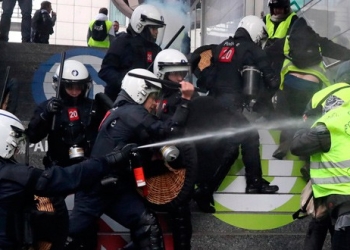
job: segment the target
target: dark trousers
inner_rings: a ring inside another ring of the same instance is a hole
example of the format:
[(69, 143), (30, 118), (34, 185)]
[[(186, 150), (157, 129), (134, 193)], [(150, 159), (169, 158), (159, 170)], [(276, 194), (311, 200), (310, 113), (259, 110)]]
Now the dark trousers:
[(332, 238), (332, 250), (350, 250), (350, 227), (346, 227), (344, 230), (338, 231), (334, 231), (334, 234)]
[(245, 173), (248, 184), (255, 179), (262, 179), (262, 174), (260, 158), (260, 142), (258, 130), (253, 128), (247, 118), (242, 114), (243, 105), (235, 94), (221, 94), (216, 96), (216, 98), (221, 104), (224, 108), (228, 110), (232, 113), (232, 117), (230, 127), (236, 129), (237, 129), (237, 133), (232, 136), (229, 140), (230, 147), (236, 148), (237, 152), (235, 154), (237, 159), (238, 155), (239, 149), (240, 151), (245, 168)]
[[(276, 93), (277, 97), (276, 112), (276, 117), (279, 119), (293, 119), (302, 121), (302, 117), (304, 113), (306, 107), (308, 103), (311, 99), (314, 93), (316, 93), (321, 88), (320, 84), (319, 84), (301, 79), (292, 75), (286, 74), (284, 82), (284, 89)], [(285, 126), (281, 128), (280, 143), (287, 142), (287, 143), (291, 141), (297, 129), (294, 125), (289, 127)]]
[(309, 224), (308, 230), (304, 241), (304, 250), (321, 250), (323, 249), (323, 245), (327, 235), (328, 231), (332, 236), (334, 232), (334, 227), (332, 224), (331, 218), (328, 216), (320, 220), (312, 218), (312, 219)]
[(125, 188), (116, 192), (106, 193), (101, 193), (98, 189), (86, 191), (80, 191), (75, 194), (74, 208), (69, 218), (69, 235), (73, 237), (80, 237), (86, 228), (93, 226), (102, 214), (104, 213), (123, 226), (130, 229), (136, 225), (141, 216), (146, 210), (145, 205), (141, 197), (137, 194), (135, 189), (130, 188)]
[(32, 0), (3, 0), (2, 2), (2, 6), (3, 12), (1, 17), (0, 28), (0, 40), (3, 41), (7, 41), (9, 40), (8, 35), (10, 30), (11, 20), (11, 19), (16, 2), (18, 2), (19, 6), (21, 10), (22, 18), (21, 26), (22, 42), (30, 42), (31, 28), (31, 20), (32, 4)]

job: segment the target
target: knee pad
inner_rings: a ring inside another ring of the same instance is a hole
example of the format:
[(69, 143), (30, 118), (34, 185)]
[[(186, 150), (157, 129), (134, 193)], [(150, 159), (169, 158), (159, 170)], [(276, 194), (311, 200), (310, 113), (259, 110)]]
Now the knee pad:
[(160, 226), (154, 213), (149, 211), (145, 211), (140, 217), (138, 222), (135, 227), (131, 229), (131, 236), (133, 241), (138, 248), (136, 249), (144, 250), (142, 249), (157, 250), (163, 250), (164, 248), (163, 238)]

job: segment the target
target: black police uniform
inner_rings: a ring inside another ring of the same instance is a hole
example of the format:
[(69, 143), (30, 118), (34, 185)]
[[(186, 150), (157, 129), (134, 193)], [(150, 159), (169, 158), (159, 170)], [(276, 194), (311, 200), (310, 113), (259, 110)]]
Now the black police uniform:
[(34, 112), (34, 114), (29, 123), (26, 133), (31, 143), (37, 143), (47, 136), (48, 144), (48, 150), (44, 162), (45, 167), (49, 167), (52, 165), (68, 166), (76, 162), (69, 158), (69, 149), (74, 145), (83, 148), (85, 157), (89, 157), (93, 143), (96, 137), (99, 124), (94, 111), (95, 109), (93, 100), (79, 96), (77, 100), (73, 100), (73, 98), (66, 98), (62, 99), (63, 107), (61, 112), (56, 115), (54, 127), (52, 127), (53, 115), (47, 113), (47, 105), (51, 99), (40, 104)]
[[(99, 123), (95, 111), (94, 101), (81, 95), (76, 98), (71, 97), (63, 93), (66, 91), (62, 91), (62, 100), (63, 106), (61, 112), (56, 115), (54, 127), (52, 127), (53, 118), (53, 114), (49, 114), (47, 110), (47, 106), (51, 99), (40, 104), (35, 111), (26, 131), (30, 143), (37, 143), (47, 136), (48, 144), (48, 150), (43, 160), (43, 163), (47, 169), (53, 165), (65, 167), (81, 161), (85, 158), (90, 156), (92, 146), (96, 137)], [(56, 216), (62, 219), (55, 225), (62, 230), (58, 233), (52, 232), (55, 236), (54, 248), (57, 244), (59, 250), (66, 240), (68, 233), (68, 227), (69, 219), (64, 196), (60, 197), (52, 197), (51, 200), (54, 206)], [(69, 154), (69, 149), (75, 145), (84, 150), (84, 157), (79, 157), (70, 159)]]
[[(169, 214), (172, 221), (172, 230), (174, 246), (174, 250), (182, 250), (191, 249), (192, 226), (191, 217), (191, 213), (189, 203), (185, 201), (177, 206), (173, 206), (166, 210)], [(181, 91), (177, 88), (173, 89), (171, 88), (167, 88), (163, 86), (162, 91), (162, 95), (158, 104), (157, 116), (164, 121), (170, 118), (175, 113), (178, 106), (183, 105), (189, 105), (191, 101), (181, 98)], [(180, 137), (185, 133), (185, 126), (184, 129), (178, 132), (173, 136)], [(194, 147), (193, 143), (186, 143), (187, 147)], [(194, 97), (198, 95), (197, 93), (194, 93)], [(191, 157), (197, 157), (195, 154)]]
[[(155, 215), (145, 205), (143, 200), (136, 190), (134, 177), (131, 174), (128, 162), (124, 166), (119, 168), (115, 174), (118, 179), (115, 185), (102, 187), (101, 185), (95, 186), (77, 193), (76, 196), (79, 200), (74, 208), (70, 217), (70, 236), (74, 237), (82, 232), (86, 226), (97, 219), (104, 213), (125, 227), (131, 229), (131, 237), (138, 249), (162, 249), (162, 235)], [(159, 120), (148, 112), (143, 106), (136, 103), (122, 90), (119, 95), (116, 101), (116, 108), (112, 109), (108, 117), (103, 121), (92, 152), (92, 156), (98, 156), (104, 154), (117, 146), (122, 146), (128, 143), (135, 143), (139, 145), (143, 145), (148, 143), (152, 140), (159, 140), (172, 131), (174, 127), (183, 125), (187, 115), (187, 108), (182, 106), (178, 108), (172, 119), (164, 122)], [(150, 159), (150, 152), (142, 150), (146, 165)], [(152, 247), (149, 246), (152, 241)]]
[[(11, 159), (6, 159), (0, 158), (0, 249), (5, 250), (23, 249), (23, 241), (28, 240), (29, 244), (31, 239), (26, 239), (24, 236), (23, 228), (24, 224), (23, 219), (23, 213), (27, 208), (30, 210), (35, 209), (34, 199), (34, 195), (45, 196), (67, 195), (76, 191), (77, 189), (89, 186), (100, 179), (109, 172), (108, 162), (102, 158), (82, 162), (67, 168), (62, 168), (58, 166), (53, 166), (47, 170), (43, 170), (20, 164)], [(42, 238), (34, 231), (34, 239), (46, 241), (51, 240)], [(34, 218), (32, 226), (37, 222)], [(58, 231), (56, 225), (53, 227)]]
[[(272, 96), (279, 86), (279, 77), (272, 69), (265, 53), (258, 45), (254, 43), (245, 29), (239, 27), (234, 36), (229, 38), (216, 47), (213, 51), (212, 66), (205, 68), (200, 74), (197, 84), (201, 87), (209, 89), (209, 96), (213, 97), (220, 102), (223, 108), (230, 111), (233, 115), (232, 126), (239, 128), (249, 127), (249, 122), (246, 117), (242, 114), (243, 105), (246, 101), (243, 92), (243, 79), (241, 75), (244, 66), (255, 66), (262, 72), (264, 96), (263, 100), (270, 101)], [(245, 167), (247, 186), (246, 193), (268, 193), (274, 191), (270, 187), (262, 177), (259, 147), (259, 135), (257, 129), (252, 129), (247, 132), (240, 134), (239, 141), (234, 140), (232, 143), (236, 145), (238, 150), (239, 144), (241, 147), (241, 153)], [(210, 180), (210, 183), (217, 183), (212, 187), (218, 187), (225, 175), (226, 174), (222, 174)], [(223, 171), (221, 170), (217, 172), (227, 173), (229, 170)], [(266, 101), (265, 105), (269, 104)]]
[(121, 33), (111, 44), (102, 62), (101, 68), (98, 74), (100, 78), (106, 82), (104, 93), (114, 102), (121, 88), (122, 80), (127, 72), (132, 69), (139, 68), (148, 69), (152, 64), (157, 54), (161, 51), (160, 47), (149, 39), (144, 38), (150, 35), (145, 33), (150, 32), (146, 27), (142, 32), (142, 34), (136, 34), (129, 25), (126, 33)]

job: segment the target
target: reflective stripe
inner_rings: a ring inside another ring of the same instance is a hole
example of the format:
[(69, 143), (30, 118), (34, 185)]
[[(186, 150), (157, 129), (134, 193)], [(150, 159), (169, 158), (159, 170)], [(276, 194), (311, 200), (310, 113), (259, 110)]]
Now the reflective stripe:
[(329, 111), (315, 122), (312, 127), (319, 123), (324, 123), (329, 131), (331, 136), (331, 149), (327, 152), (321, 152), (311, 155), (310, 160), (311, 161), (310, 168), (310, 174), (313, 185), (312, 186), (314, 195), (316, 198), (321, 197), (325, 197), (333, 194), (342, 195), (350, 195), (350, 160), (349, 149), (350, 133), (347, 128), (350, 120), (350, 102), (345, 102), (344, 104)]
[[(350, 182), (350, 176), (334, 176), (336, 177), (320, 178), (312, 178), (312, 183), (317, 185), (328, 184), (333, 184), (331, 185), (338, 184), (346, 184)], [(349, 193), (350, 195), (350, 191), (349, 189)]]
[(348, 168), (350, 167), (350, 160), (345, 160), (347, 161), (337, 162), (324, 162), (320, 163), (316, 162), (312, 162), (310, 165), (310, 169), (322, 169), (335, 168), (339, 168), (343, 169)]

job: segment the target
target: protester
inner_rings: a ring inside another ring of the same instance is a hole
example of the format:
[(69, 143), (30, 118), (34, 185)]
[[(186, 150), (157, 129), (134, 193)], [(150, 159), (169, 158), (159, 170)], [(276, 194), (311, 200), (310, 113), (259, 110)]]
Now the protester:
[(100, 8), (99, 12), (95, 19), (90, 22), (87, 35), (87, 43), (89, 47), (109, 48), (110, 44), (110, 42), (114, 39), (115, 35), (112, 25), (114, 24), (109, 20), (108, 19), (108, 9), (106, 8)]
[[(303, 116), (304, 120), (310, 127), (315, 121), (321, 117), (323, 113), (327, 112), (330, 107), (334, 108), (341, 105), (345, 102), (350, 101), (350, 60), (341, 64), (337, 72), (335, 81), (336, 83), (315, 93), (307, 106)], [(306, 237), (304, 243), (304, 250), (322, 250), (322, 249), (328, 230), (333, 237), (334, 232), (334, 228), (330, 217), (326, 216), (325, 218), (318, 219), (314, 218), (310, 221)], [(308, 159), (306, 163), (301, 170), (304, 178), (308, 181), (310, 178), (310, 162)], [(329, 106), (330, 102), (334, 105)]]
[[(350, 50), (324, 37), (321, 37), (307, 25), (303, 18), (298, 17), (292, 10), (290, 4), (290, 0), (269, 0), (270, 13), (266, 15), (263, 19), (267, 26), (268, 39), (264, 48), (271, 62), (275, 72), (281, 72), (281, 80), (280, 91), (276, 92), (277, 100), (275, 112), (277, 118), (281, 119), (296, 118), (301, 117), (307, 103), (315, 92), (321, 89), (323, 85), (327, 86), (331, 82), (326, 78), (324, 66), (321, 63), (323, 57), (319, 56), (321, 51), (322, 56), (340, 60), (350, 60)], [(274, 151), (273, 156), (278, 159), (283, 159), (289, 151), (290, 143), (295, 132), (295, 129), (289, 127), (281, 128), (279, 147)], [(295, 43), (299, 45), (298, 48), (291, 48), (290, 40), (295, 40)], [(308, 66), (296, 65), (296, 60)], [(316, 49), (309, 49), (305, 47), (313, 46)], [(301, 55), (297, 58), (296, 51)], [(288, 33), (289, 39), (285, 40)], [(292, 50), (294, 51), (294, 56)]]
[[(328, 98), (323, 109), (323, 116), (314, 123), (311, 128), (302, 128), (297, 131), (291, 143), (291, 152), (296, 155), (311, 155), (310, 160), (310, 174), (314, 199), (317, 204), (325, 204), (334, 225), (334, 233), (332, 239), (332, 249), (337, 250), (350, 249), (349, 239), (350, 225), (350, 214), (349, 177), (347, 164), (349, 156), (347, 153), (349, 145), (349, 116), (350, 102), (340, 103), (337, 98)], [(314, 234), (318, 233), (314, 227)], [(318, 244), (322, 243), (319, 240)], [(322, 241), (323, 239), (317, 238)]]
[(57, 16), (55, 12), (52, 9), (51, 2), (47, 1), (43, 1), (41, 4), (41, 8), (35, 12), (35, 13), (32, 20), (32, 35), (31, 39), (33, 43), (38, 43), (49, 44), (49, 39), (50, 37), (54, 32), (53, 28), (55, 24)]

